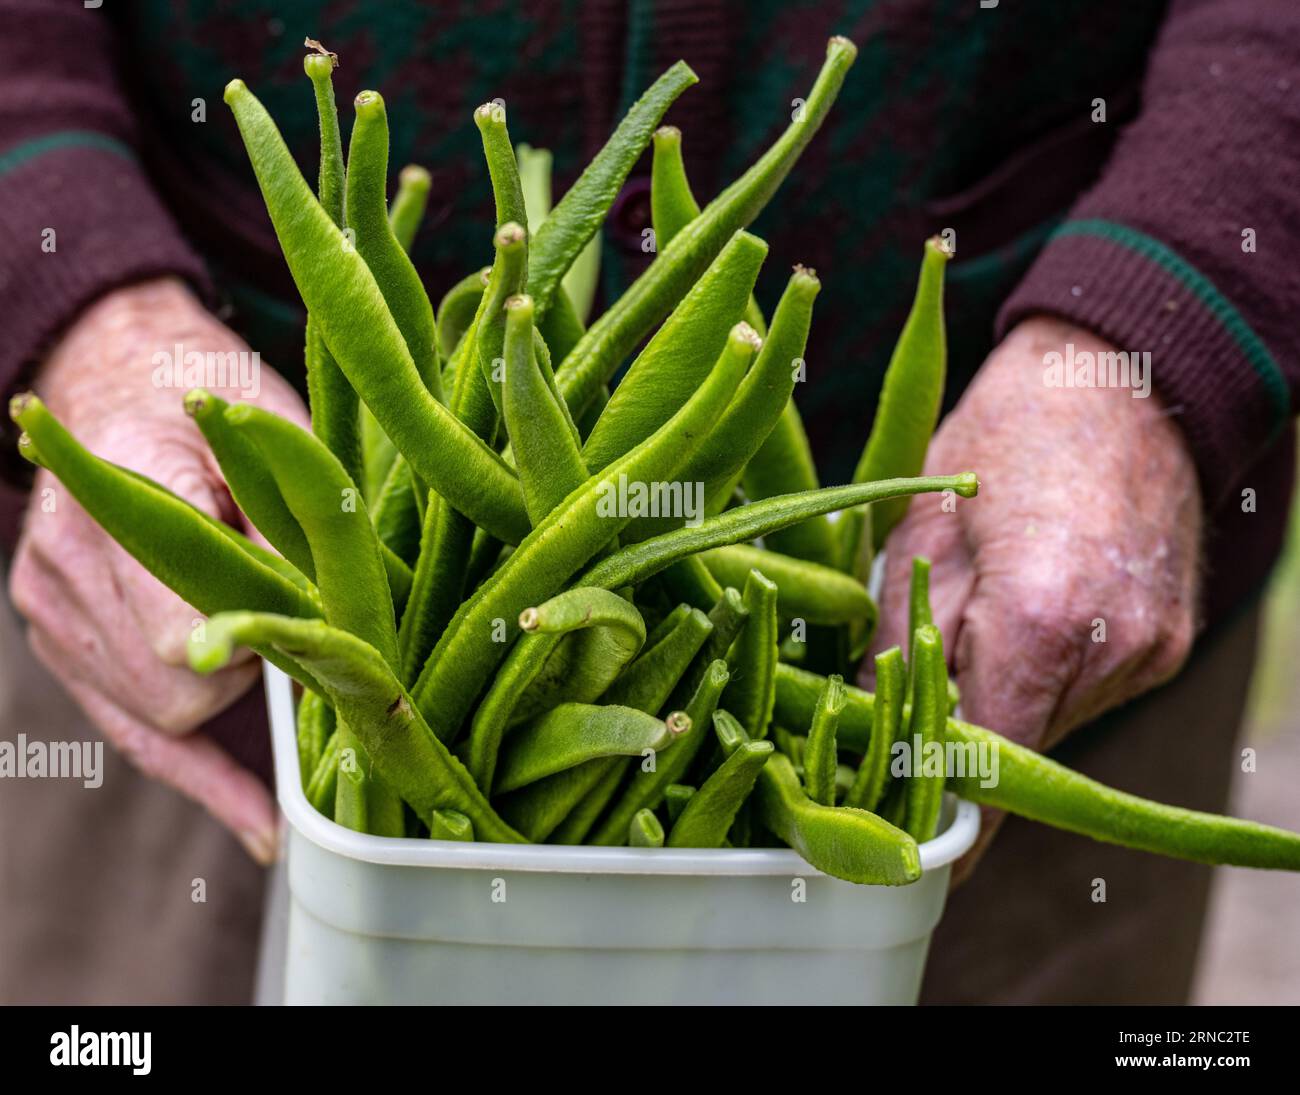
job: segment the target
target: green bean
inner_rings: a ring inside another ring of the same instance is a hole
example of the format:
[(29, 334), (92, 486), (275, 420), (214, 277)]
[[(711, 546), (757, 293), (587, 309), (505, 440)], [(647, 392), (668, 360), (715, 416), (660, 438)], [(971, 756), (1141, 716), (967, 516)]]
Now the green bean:
[(473, 822), (462, 813), (453, 810), (435, 809), (431, 814), (429, 825), (431, 839), (470, 842), (474, 840)]
[(644, 622), (633, 606), (609, 591), (579, 588), (562, 593), (539, 606), (527, 608), (520, 615), (520, 626), (525, 633), (514, 647), (475, 713), (469, 736), (469, 769), (480, 788), (491, 790), (501, 740), (508, 727), (547, 709), (543, 706), (564, 693), (552, 685), (547, 696), (538, 697), (538, 679), (566, 635), (589, 629), (594, 635), (566, 663), (566, 696), (585, 703), (595, 700), (609, 684), (608, 670), (618, 671), (640, 648), (645, 638)]
[(606, 766), (599, 779), (568, 813), (560, 824), (554, 828), (549, 837), (549, 843), (573, 846), (583, 844), (589, 832), (621, 785), (625, 772), (623, 764), (614, 763)]
[(474, 111), (474, 121), (480, 132), (495, 202), (496, 224), (498, 229), (511, 222), (526, 226), (528, 218), (517, 162), (507, 129), (505, 107), (496, 102), (487, 102)]
[(505, 376), (504, 342), (506, 323), (506, 301), (522, 293), (527, 271), (527, 234), (521, 224), (509, 222), (496, 232), (493, 242), (496, 249), (496, 258), (476, 324), (476, 350), (479, 366), (487, 382), (487, 387), (499, 415), (502, 405), (502, 389)]
[(601, 386), (580, 418), (576, 420), (581, 440), (586, 441), (608, 402), (610, 396), (610, 392), (607, 386)]
[(734, 714), (751, 738), (760, 739), (765, 736), (771, 719), (774, 699), (774, 674), (778, 657), (777, 586), (756, 570), (751, 570), (746, 579), (742, 596), (749, 615), (728, 656), (733, 678), (728, 691), (728, 709)]
[(791, 759), (792, 764), (798, 769), (802, 769), (804, 764), (804, 758), (807, 741), (807, 735), (797, 735), (780, 726), (774, 726), (772, 731), (773, 739), (778, 749)]
[(228, 664), (236, 644), (272, 646), (306, 665), (323, 685), (338, 714), (357, 737), (383, 780), (423, 818), (434, 809), (455, 809), (470, 818), (480, 839), (491, 842), (519, 842), (522, 838), (498, 817), (463, 765), (437, 739), (381, 655), (361, 639), (318, 620), (308, 621), (261, 613), (233, 612), (217, 615), (208, 622), (203, 641), (192, 640), (188, 652), (191, 666), (200, 673), (210, 673)]
[(336, 794), (339, 757), (341, 744), (337, 732), (328, 741), (305, 787), (306, 796), (310, 804), (320, 813), (328, 817), (333, 817)]
[(722, 587), (697, 556), (690, 556), (665, 569), (660, 576), (664, 589), (670, 598), (704, 610), (710, 610), (722, 594)]
[(500, 757), (493, 786), (495, 793), (507, 793), (559, 772), (599, 758), (641, 755), (647, 751), (657, 753), (670, 747), (676, 735), (686, 728), (680, 720), (671, 724), (634, 709), (614, 704), (563, 704), (513, 732), (506, 741)]
[(839, 719), (845, 702), (844, 682), (842, 677), (833, 675), (828, 678), (816, 705), (805, 747), (804, 764), (804, 780), (809, 799), (826, 806), (835, 806), (835, 786), (838, 757), (836, 737)]
[(683, 784), (671, 784), (664, 791), (664, 803), (670, 824), (675, 823), (689, 802), (696, 792), (696, 788)]
[[(746, 464), (740, 480), (746, 495), (752, 501), (819, 489), (819, 484), (809, 442), (795, 404), (792, 399), (785, 406), (780, 417), (758, 450)], [(776, 531), (764, 539), (768, 548), (829, 567), (839, 567), (841, 562), (838, 536), (834, 527), (823, 514)]]
[(655, 647), (676, 629), (677, 629), (691, 612), (693, 606), (687, 603), (681, 603), (674, 607), (660, 619), (650, 631), (644, 644), (647, 649)]
[(783, 754), (773, 753), (760, 771), (753, 798), (759, 821), (807, 860), (814, 867), (834, 877), (861, 884), (902, 885), (916, 881), (922, 875), (917, 843), (907, 834), (873, 814), (851, 808), (826, 806), (812, 801), (804, 793), (792, 764)]
[(436, 328), (441, 356), (445, 360), (449, 360), (472, 323), (487, 285), (491, 267), (485, 267), (458, 282), (444, 295), (437, 309)]
[(877, 616), (876, 605), (864, 586), (842, 572), (822, 565), (745, 545), (734, 545), (701, 552), (699, 558), (718, 581), (724, 584), (740, 584), (751, 569), (759, 569), (778, 586), (778, 610), (784, 619), (803, 619), (809, 623), (833, 625), (859, 621), (874, 622)]
[[(969, 758), (977, 747), (996, 753), (998, 779), (995, 786), (981, 787), (982, 777), (973, 770), (973, 760), (966, 762), (967, 771), (950, 770), (950, 788), (961, 797), (1105, 842), (1198, 862), (1267, 868), (1300, 869), (1300, 835), (1253, 822), (1160, 804), (1104, 785), (982, 727), (948, 717), (944, 735), (947, 742), (962, 746)], [(822, 681), (817, 675), (788, 666), (778, 668), (778, 715), (786, 722), (809, 717)], [(866, 748), (876, 699), (872, 694), (849, 686), (840, 728), (843, 747), (860, 751)]]
[[(875, 420), (853, 479), (860, 482), (919, 474), (941, 409), (946, 369), (946, 351), (943, 312), (943, 273), (950, 254), (937, 237), (927, 241), (915, 299), (886, 372)], [(905, 515), (910, 499), (894, 499), (874, 507), (871, 517), (871, 547), (878, 551), (888, 533)], [(862, 512), (846, 513), (843, 520), (845, 560), (856, 573), (864, 574), (867, 568), (860, 558), (868, 545), (859, 546), (865, 528)]]
[(658, 643), (645, 649), (627, 668), (602, 697), (602, 702), (624, 705), (653, 714), (658, 712), (673, 694), (674, 687), (712, 632), (712, 624), (707, 615), (697, 609), (690, 609), (682, 619), (681, 623)]
[(925, 841), (934, 836), (938, 823), (945, 780), (944, 766), (941, 762), (938, 774), (930, 774), (928, 754), (936, 749), (942, 753), (947, 712), (947, 675), (940, 632), (932, 625), (924, 624), (912, 636), (912, 663), (916, 683), (909, 727), (912, 744), (911, 778), (907, 782), (904, 828), (918, 841)]
[(889, 778), (889, 763), (892, 745), (904, 734), (903, 712), (906, 673), (901, 651), (896, 645), (877, 655), (874, 660), (879, 701), (874, 706), (868, 744), (845, 802), (848, 806), (875, 811), (880, 802)]
[(631, 108), (606, 143), (536, 231), (530, 261), (528, 292), (535, 298), (539, 317), (546, 315), (563, 277), (597, 230), (667, 108), (688, 87), (697, 82), (697, 77), (684, 62), (678, 62), (666, 71)]
[(737, 814), (753, 789), (759, 773), (775, 751), (772, 743), (767, 741), (745, 742), (724, 760), (722, 764), (688, 801), (682, 813), (670, 830), (667, 846), (713, 848), (722, 846)]
[(930, 561), (922, 556), (913, 557), (909, 588), (908, 621), (908, 672), (906, 700), (909, 706), (913, 703), (915, 691), (916, 677), (915, 657), (911, 645), (917, 629), (928, 624), (933, 625), (933, 617), (929, 599)]
[(972, 472), (952, 476), (922, 477), (843, 486), (765, 499), (705, 519), (699, 526), (682, 528), (624, 548), (600, 561), (576, 580), (575, 584), (614, 588), (635, 585), (681, 559), (704, 550), (769, 536), (773, 530), (785, 528), (809, 517), (896, 495), (951, 490), (961, 498), (975, 497), (979, 483)]
[[(538, 324), (539, 336), (544, 339), (556, 359), (561, 361), (569, 354), (585, 332), (585, 327), (566, 291), (561, 290), (553, 299), (552, 304)], [(576, 274), (582, 272), (576, 264), (569, 274)], [(594, 283), (589, 290), (585, 290), (589, 296), (594, 295), (595, 288)], [(599, 237), (593, 237), (592, 244), (599, 244)], [(580, 259), (587, 255), (589, 249), (584, 249)], [(594, 253), (599, 256), (598, 246)]]
[(11, 416), (29, 436), (39, 452), (42, 464), (50, 469), (92, 518), (146, 569), (201, 613), (209, 614), (244, 607), (287, 615), (320, 616), (320, 612), (310, 595), (241, 547), (236, 533), (162, 487), (91, 454), (72, 437), (34, 394), (16, 395), (11, 402)]
[(401, 615), (398, 633), (402, 680), (408, 684), (415, 680), (443, 629), (455, 613), (464, 595), (468, 560), (474, 532), (473, 524), (434, 493), (428, 503), (421, 529), (419, 551), (411, 584), (411, 593), (407, 610)]
[[(587, 797), (612, 780), (612, 773), (621, 773), (621, 765), (615, 760), (602, 759), (563, 771), (499, 799), (496, 804), (503, 818), (530, 842), (545, 842), (580, 806), (588, 807)], [(581, 843), (582, 836), (566, 833), (565, 843)]]
[[(318, 326), (309, 313), (307, 324), (305, 359), (309, 402), (314, 430), (355, 478), (361, 468), (361, 439), (359, 431), (359, 401), (356, 393), (330, 354)], [(304, 70), (312, 83), (319, 121), (320, 137), (320, 158), (318, 189), (321, 204), (337, 227), (345, 227), (344, 197), (346, 181), (341, 139), (331, 75), (337, 62), (332, 54), (313, 53), (304, 57)]]
[[(688, 224), (699, 216), (700, 209), (692, 191), (685, 170), (681, 148), (682, 134), (675, 126), (662, 126), (653, 134), (653, 154), (651, 184), (651, 212), (656, 248), (663, 248)], [(744, 318), (761, 336), (767, 333), (761, 310), (751, 294)]]
[(708, 613), (709, 620), (713, 627), (704, 644), (679, 682), (669, 703), (675, 706), (682, 706), (691, 700), (713, 661), (726, 658), (728, 651), (748, 620), (748, 609), (739, 590), (728, 586), (720, 594)]
[(449, 740), (458, 730), (469, 707), (503, 654), (502, 645), (491, 641), (495, 620), (513, 621), (526, 606), (553, 595), (583, 565), (620, 532), (630, 518), (616, 513), (604, 514), (612, 486), (624, 475), (629, 483), (670, 480), (689, 458), (707, 423), (731, 397), (740, 378), (737, 361), (724, 361), (676, 415), (629, 453), (576, 490), (522, 541), (495, 573), (462, 605), (439, 641), (412, 691), (417, 703), (438, 734)]
[[(642, 653), (601, 697), (602, 704), (625, 706), (649, 714), (657, 714), (674, 694), (675, 686), (711, 631), (711, 624), (704, 613), (690, 608), (681, 618), (681, 622), (653, 646), (648, 645)], [(593, 759), (570, 770), (575, 773), (569, 780), (551, 784), (548, 780), (541, 781), (537, 802), (524, 808), (523, 816), (530, 817), (537, 809), (550, 825), (552, 817), (562, 820), (581, 804), (585, 805), (584, 813), (598, 815), (605, 804), (591, 798), (602, 791), (611, 798), (619, 784), (608, 774), (610, 769), (624, 770), (629, 764), (617, 756)], [(688, 714), (675, 712), (665, 719), (674, 733), (673, 740), (689, 731), (691, 724)], [(528, 820), (523, 831), (530, 833), (535, 822)], [(661, 757), (656, 753), (654, 767), (658, 767)]]
[(309, 311), (316, 316), (331, 352), (352, 384), (419, 477), (473, 521), (506, 540), (516, 540), (526, 534), (528, 522), (515, 476), (499, 457), (465, 427), (427, 391), (367, 262), (345, 244), (343, 236), (313, 197), (267, 112), (240, 80), (229, 83), (224, 96), (234, 112), (290, 270)]
[[(705, 210), (658, 253), (648, 270), (591, 326), (557, 371), (557, 379), (571, 409), (579, 417), (602, 384), (606, 384), (628, 353), (661, 321), (696, 282), (737, 230), (749, 224), (766, 205), (822, 123), (856, 55), (856, 48), (847, 39), (835, 38), (829, 43), (827, 60), (808, 98), (788, 129), (749, 170), (711, 202)], [(534, 250), (541, 246), (541, 231)]]
[(730, 679), (730, 674), (725, 661), (719, 659), (712, 662), (684, 709), (690, 725), (663, 757), (657, 757), (654, 769), (647, 771), (643, 766), (636, 769), (624, 794), (589, 841), (598, 845), (620, 844), (624, 839), (632, 816), (642, 807), (657, 808), (670, 786), (681, 780), (705, 739), (720, 698)]
[(649, 848), (663, 847), (665, 842), (665, 835), (663, 827), (656, 816), (650, 810), (641, 810), (633, 819), (629, 827), (628, 836), (628, 842), (632, 847)]
[(320, 589), (327, 623), (351, 632), (377, 649), (391, 667), (399, 666), (393, 603), (379, 542), (358, 492), (341, 464), (317, 438), (286, 420), (253, 404), (235, 404), (223, 412), (228, 424), (243, 434), (257, 447), (288, 508), (303, 530), (316, 563), (316, 583)]
[(389, 137), (384, 99), (377, 91), (362, 91), (354, 101), (356, 115), (348, 150), (346, 205), (348, 226), (355, 234), (355, 246), (370, 270), (411, 357), (428, 390), (436, 400), (443, 398), (433, 310), (420, 278), (405, 250), (394, 234), (388, 215), (386, 195)]
[(401, 618), (406, 608), (412, 590), (413, 580), (413, 570), (398, 556), (381, 541), (379, 545), (381, 557), (393, 606), (395, 618)]
[(571, 423), (548, 386), (533, 351), (533, 301), (526, 295), (511, 298), (506, 304), (505, 373), (503, 412), (529, 517), (535, 526), (589, 477)]
[(330, 738), (334, 732), (334, 712), (324, 698), (311, 691), (305, 691), (299, 701), (297, 712), (297, 740), (300, 775), (303, 788), (307, 789), (311, 778)]
[(526, 214), (525, 224), (530, 234), (534, 235), (551, 211), (552, 203), (552, 173), (553, 157), (550, 151), (521, 142), (515, 145), (515, 155), (519, 180)]
[(184, 398), (184, 409), (196, 422), (215, 458), (234, 500), (244, 514), (279, 552), (309, 579), (315, 579), (314, 560), (300, 524), (290, 511), (274, 479), (267, 475), (259, 450), (249, 439), (227, 423), (224, 416), (228, 403), (204, 389), (191, 389)]
[(379, 490), (365, 496), (379, 540), (409, 565), (417, 560), (421, 533), (421, 520), (415, 497), (415, 486), (410, 467), (399, 454), (393, 461)]
[(363, 491), (368, 503), (373, 504), (380, 495), (394, 464), (400, 455), (396, 447), (380, 425), (368, 407), (363, 402), (360, 407), (360, 427), (362, 462), (361, 470)]
[(389, 221), (394, 237), (405, 252), (409, 253), (424, 215), (431, 183), (431, 178), (427, 169), (415, 164), (408, 164), (399, 171), (399, 185), (389, 209)]
[(737, 324), (766, 252), (766, 243), (742, 231), (733, 238), (635, 360), (615, 390), (584, 447), (583, 457), (591, 471), (600, 471), (635, 446), (687, 401), (721, 355), (741, 356), (746, 369), (760, 341), (749, 326)]
[(360, 764), (355, 761), (347, 762), (350, 746), (344, 745), (340, 757), (335, 796), (333, 819), (336, 824), (360, 833), (369, 832), (367, 779)]

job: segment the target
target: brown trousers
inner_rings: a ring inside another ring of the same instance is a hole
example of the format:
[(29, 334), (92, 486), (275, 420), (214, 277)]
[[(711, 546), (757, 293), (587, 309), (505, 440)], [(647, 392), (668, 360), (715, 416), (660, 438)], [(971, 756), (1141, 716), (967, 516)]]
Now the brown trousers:
[[(0, 780), (0, 1003), (219, 1003), (247, 1001), (251, 998), (264, 875), (201, 809), (138, 775), (105, 747), (103, 785), (92, 791), (71, 780)], [(974, 878), (953, 894), (932, 948), (922, 1001), (969, 1003), (1176, 1003), (1188, 997), (1208, 896), (1210, 869), (1118, 849), (1010, 818)], [(1062, 760), (1103, 781), (1148, 796), (1206, 810), (1223, 810), (1235, 761), (1234, 747), (1254, 658), (1257, 613), (1253, 610), (1201, 643), (1191, 663), (1173, 684), (1072, 737), (1059, 752)], [(72, 741), (95, 736), (83, 717), (27, 652), (19, 625), (7, 604), (0, 612), (0, 737)], [(1092, 901), (1096, 878), (1106, 882), (1106, 902)], [(200, 879), (206, 901), (193, 900)]]

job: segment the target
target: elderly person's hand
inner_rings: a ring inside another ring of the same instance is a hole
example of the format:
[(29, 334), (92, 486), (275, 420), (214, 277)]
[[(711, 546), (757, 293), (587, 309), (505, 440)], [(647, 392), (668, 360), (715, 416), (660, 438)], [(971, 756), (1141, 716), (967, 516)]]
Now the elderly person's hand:
[[(1037, 749), (1047, 749), (1070, 731), (1174, 676), (1188, 655), (1196, 624), (1201, 506), (1193, 462), (1175, 420), (1152, 388), (1148, 398), (1134, 398), (1131, 388), (1049, 386), (1046, 380), (1048, 353), (1108, 352), (1115, 348), (1086, 331), (1055, 319), (1035, 318), (1022, 322), (990, 356), (934, 438), (927, 460), (927, 474), (971, 468), (980, 476), (980, 496), (945, 513), (939, 496), (919, 496), (889, 539), (879, 649), (905, 640), (908, 582), (913, 554), (932, 559), (931, 599), (961, 694), (963, 717)], [(1000, 816), (987, 809), (981, 842), (957, 872), (964, 876), (992, 837)]]
[[(246, 651), (237, 663), (210, 677), (197, 677), (186, 665), (186, 644), (198, 613), (157, 581), (104, 533), (51, 474), (37, 474), (10, 578), (11, 599), (30, 624), (28, 637), (35, 654), (76, 700), (111, 743), (146, 774), (170, 784), (201, 803), (236, 834), (258, 861), (268, 862), (275, 852), (274, 802), (257, 777), (235, 763), (217, 744), (191, 731), (236, 700), (256, 679), (259, 665)], [(203, 308), (186, 287), (170, 278), (110, 292), (72, 325), (42, 365), (34, 388), (73, 434), (95, 454), (149, 476), (207, 512), (237, 526), (244, 525), (204, 440), (182, 407), (184, 389), (156, 375), (156, 353), (245, 351), (244, 343)], [(258, 370), (257, 390), (207, 385), (228, 400), (252, 398), (277, 413), (306, 425), (306, 412), (294, 390), (268, 367)]]

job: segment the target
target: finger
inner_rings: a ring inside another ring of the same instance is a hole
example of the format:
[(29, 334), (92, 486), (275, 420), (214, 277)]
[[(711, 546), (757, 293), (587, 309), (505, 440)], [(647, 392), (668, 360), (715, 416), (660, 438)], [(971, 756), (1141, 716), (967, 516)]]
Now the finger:
[(61, 681), (78, 681), (94, 687), (137, 718), (165, 733), (187, 733), (235, 701), (255, 682), (260, 665), (249, 657), (206, 677), (197, 676), (186, 666), (166, 666), (153, 655), (145, 636), (134, 627), (129, 612), (100, 595), (92, 611), (90, 606), (102, 588), (114, 592), (113, 583), (78, 570), (70, 575), (56, 569), (38, 552), (31, 552), (26, 566), (29, 595), (39, 600), (39, 606), (27, 614), (32, 626), (31, 635), (41, 635), (51, 671)]
[[(162, 781), (205, 807), (213, 817), (233, 832), (256, 861), (266, 866), (274, 861), (276, 849), (276, 813), (272, 798), (259, 779), (238, 765), (211, 740), (198, 736), (174, 738), (160, 734), (118, 706), (92, 686), (82, 682), (66, 682), (67, 690), (112, 744), (131, 763), (147, 776)], [(43, 662), (49, 654), (41, 638), (35, 637), (32, 647)]]

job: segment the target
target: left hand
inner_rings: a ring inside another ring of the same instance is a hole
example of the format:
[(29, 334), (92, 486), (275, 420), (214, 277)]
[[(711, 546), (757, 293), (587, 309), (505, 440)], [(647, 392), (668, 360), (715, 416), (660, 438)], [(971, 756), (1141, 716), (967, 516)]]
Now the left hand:
[[(1051, 387), (1045, 381), (1044, 355), (1073, 344), (1075, 353), (1115, 350), (1092, 333), (1059, 320), (1035, 317), (1024, 321), (993, 351), (934, 438), (926, 462), (926, 475), (973, 469), (980, 479), (980, 495), (944, 513), (939, 495), (919, 495), (888, 541), (881, 628), (875, 648), (906, 644), (907, 594), (913, 555), (930, 557), (932, 605), (961, 694), (963, 717), (1037, 749), (1048, 749), (1065, 734), (1176, 675), (1190, 651), (1195, 629), (1202, 513), (1195, 468), (1182, 434), (1154, 390), (1138, 399), (1131, 388)], [(1001, 814), (986, 808), (980, 841), (954, 873), (964, 878), (995, 833)]]

